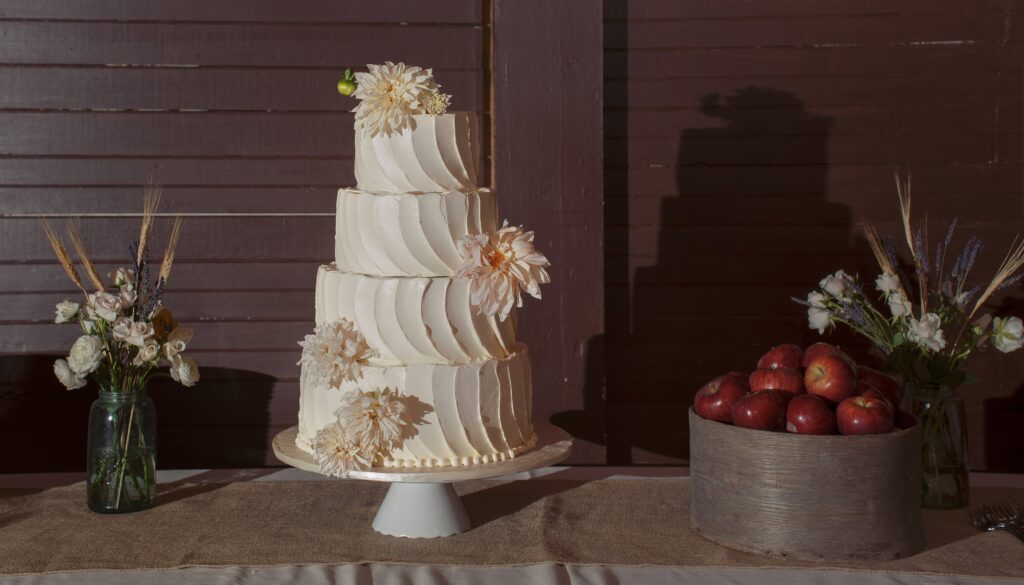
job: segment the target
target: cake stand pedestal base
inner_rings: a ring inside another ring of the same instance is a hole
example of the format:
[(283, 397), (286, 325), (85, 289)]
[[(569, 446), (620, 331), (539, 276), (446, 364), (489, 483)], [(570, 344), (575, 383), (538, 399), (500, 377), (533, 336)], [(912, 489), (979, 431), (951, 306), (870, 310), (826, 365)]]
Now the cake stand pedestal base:
[(451, 483), (415, 483), (393, 482), (380, 506), (372, 524), (375, 530), (385, 535), (416, 538), (428, 538), (448, 536), (460, 533), (469, 529), (471, 525), (469, 518)]
[[(375, 530), (386, 535), (413, 538), (430, 538), (454, 535), (468, 530), (471, 526), (469, 518), (453, 487), (454, 482), (492, 478), (531, 470), (555, 464), (567, 458), (571, 451), (572, 437), (561, 429), (547, 423), (537, 423), (534, 428), (538, 438), (537, 446), (530, 451), (509, 460), (463, 467), (415, 468), (377, 468), (350, 472), (349, 479), (387, 482), (391, 485), (377, 513), (372, 525)], [(273, 450), (278, 459), (291, 466), (304, 470), (321, 473), (312, 455), (299, 448), (295, 442), (298, 427), (291, 427), (278, 434), (273, 441)]]

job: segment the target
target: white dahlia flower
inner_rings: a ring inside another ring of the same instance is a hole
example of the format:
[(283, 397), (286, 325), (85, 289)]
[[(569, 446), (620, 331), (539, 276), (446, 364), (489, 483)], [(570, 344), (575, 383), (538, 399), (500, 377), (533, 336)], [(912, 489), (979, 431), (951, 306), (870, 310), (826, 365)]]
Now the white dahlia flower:
[(412, 115), (425, 113), (425, 99), (436, 93), (439, 86), (433, 79), (432, 70), (398, 63), (386, 62), (382, 65), (367, 65), (368, 71), (355, 73), (357, 88), (353, 96), (361, 101), (353, 111), (355, 115), (355, 126), (364, 130), (372, 137), (382, 134), (388, 136), (400, 133), (407, 128), (414, 129), (415, 125)]
[(401, 441), (401, 427), (407, 423), (402, 417), (405, 411), (404, 405), (399, 401), (397, 392), (389, 388), (370, 391), (353, 390), (345, 394), (340, 405), (334, 412), (339, 423), (354, 441), (363, 447), (364, 452), (375, 453), (381, 450), (390, 451)]
[(347, 433), (340, 423), (334, 422), (318, 431), (312, 443), (316, 460), (322, 473), (326, 475), (342, 478), (346, 477), (351, 470), (369, 469), (372, 460), (364, 451)]
[(341, 317), (338, 321), (318, 326), (314, 329), (314, 333), (305, 337), (299, 344), (303, 349), (302, 356), (298, 364), (306, 366), (315, 383), (339, 388), (345, 380), (357, 382), (362, 374), (362, 367), (372, 358), (378, 356), (377, 352), (370, 347), (361, 333), (357, 330), (352, 322)]
[(463, 263), (456, 272), (455, 277), (471, 279), (471, 301), (483, 315), (498, 315), (502, 321), (507, 317), (513, 306), (523, 306), (522, 291), (536, 298), (541, 299), (540, 284), (550, 283), (550, 278), (544, 267), (551, 266), (546, 257), (534, 248), (534, 232), (523, 232), (521, 227), (509, 227), (507, 220), (497, 233), (470, 235), (460, 237), (459, 246)]

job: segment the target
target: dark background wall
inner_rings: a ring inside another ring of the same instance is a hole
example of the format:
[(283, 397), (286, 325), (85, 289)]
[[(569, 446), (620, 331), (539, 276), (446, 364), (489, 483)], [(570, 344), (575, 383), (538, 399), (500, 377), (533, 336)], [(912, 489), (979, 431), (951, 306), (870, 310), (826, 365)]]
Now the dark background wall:
[[(335, 195), (340, 186), (353, 185), (352, 100), (338, 96), (334, 86), (343, 68), (387, 59), (431, 66), (459, 109), (476, 110), (489, 126), (484, 12), (480, 2), (281, 2), (244, 0), (217, 2), (62, 1), (49, 3), (0, 1), (0, 204), (4, 213), (82, 214), (81, 229), (104, 273), (127, 257), (127, 246), (137, 235), (140, 212), (142, 187), (150, 176), (163, 185), (163, 212), (189, 214), (166, 300), (179, 318), (197, 331), (191, 350), (201, 367), (203, 382), (189, 391), (170, 385), (153, 389), (160, 418), (161, 465), (168, 467), (279, 464), (267, 447), (274, 433), (295, 423), (298, 403), (298, 341), (312, 326), (315, 267), (333, 259)], [(3, 375), (0, 439), (8, 444), (35, 435), (13, 461), (5, 456), (4, 470), (83, 466), (85, 413), (96, 389), (68, 393), (54, 384), (49, 363), (76, 338), (71, 326), (52, 325), (51, 304), (74, 294), (47, 245), (36, 218), (2, 218), (0, 222), (0, 361)], [(165, 220), (154, 237), (161, 251), (169, 222)]]
[[(878, 271), (859, 232), (862, 219), (875, 223), (883, 233), (896, 233), (897, 208), (893, 172), (896, 165), (913, 174), (915, 210), (928, 213), (933, 233), (945, 231), (943, 223), (959, 215), (962, 234), (982, 235), (987, 245), (975, 275), (989, 278), (1022, 224), (1022, 3), (1012, 0), (789, 1), (785, 2), (722, 1), (605, 0), (605, 144), (608, 445), (611, 462), (674, 462), (687, 458), (686, 408), (698, 386), (712, 376), (733, 369), (750, 369), (762, 351), (781, 342), (809, 343), (816, 338), (791, 296), (803, 298), (823, 275), (841, 268), (873, 278)], [(975, 468), (1023, 470), (1024, 360), (989, 352), (972, 362), (980, 381), (967, 389), (971, 460)], [(992, 305), (1021, 313), (1019, 287)], [(864, 343), (847, 336), (827, 336), (864, 358)]]
[[(391, 59), (432, 66), (459, 108), (480, 112), (490, 144), (484, 157), (510, 220), (536, 230), (539, 245), (554, 261), (554, 283), (522, 313), (522, 337), (533, 347), (536, 418), (553, 420), (580, 437), (574, 462), (667, 463), (687, 458), (686, 408), (699, 384), (722, 371), (748, 367), (770, 344), (815, 340), (792, 296), (804, 296), (823, 274), (841, 267), (871, 275), (875, 269), (857, 228), (862, 218), (894, 231), (896, 207), (892, 176), (896, 164), (913, 173), (917, 208), (928, 210), (934, 229), (953, 216), (988, 243), (977, 274), (989, 275), (1024, 220), (1022, 193), (1022, 7), (1019, 0), (754, 1), (586, 0), (457, 0), (279, 4), (268, 0), (158, 2), (5, 0), (0, 8), (0, 440), (23, 445), (0, 471), (82, 468), (85, 414), (95, 389), (66, 393), (51, 378), (50, 364), (75, 338), (71, 328), (50, 324), (53, 303), (73, 294), (46, 245), (35, 214), (81, 214), (82, 231), (105, 272), (121, 261), (136, 231), (142, 186), (151, 175), (165, 186), (164, 212), (190, 214), (167, 302), (198, 332), (194, 346), (205, 379), (195, 390), (157, 386), (162, 467), (274, 465), (268, 439), (295, 421), (298, 393), (295, 343), (311, 326), (314, 267), (331, 259), (335, 189), (352, 183), (350, 102), (334, 94), (333, 85), (343, 67)], [(975, 468), (1024, 470), (1024, 361), (988, 353), (973, 363), (982, 380), (968, 391), (972, 462)], [(995, 300), (998, 309), (1024, 313), (1018, 289)], [(864, 344), (843, 335), (831, 337), (864, 358)]]
[[(185, 1), (73, 0), (44, 3), (10, 0), (0, 2), (0, 442), (21, 445), (0, 462), (0, 472), (84, 468), (85, 421), (96, 388), (67, 393), (53, 380), (52, 363), (77, 336), (72, 327), (52, 324), (53, 304), (76, 294), (54, 259), (39, 225), (39, 216), (74, 215), (103, 274), (126, 260), (128, 244), (137, 236), (143, 186), (151, 177), (163, 186), (163, 212), (187, 217), (166, 300), (179, 319), (197, 331), (190, 350), (201, 366), (202, 382), (190, 390), (157, 381), (152, 390), (158, 409), (161, 467), (279, 465), (268, 446), (273, 435), (297, 421), (299, 339), (312, 328), (315, 267), (332, 260), (336, 190), (353, 184), (352, 100), (338, 96), (334, 86), (344, 68), (391, 60), (433, 67), (437, 79), (454, 98), (453, 109), (477, 111), (482, 121), (482, 175), (501, 187), (503, 217), (536, 231), (538, 245), (555, 264), (543, 303), (534, 301), (521, 313), (521, 337), (532, 345), (537, 419), (562, 411), (581, 412), (586, 340), (603, 330), (601, 227), (601, 14), (589, 0), (553, 4), (544, 1), (468, 0), (285, 3), (269, 0)], [(604, 462), (603, 446), (597, 446), (579, 460)], [(153, 239), (162, 250), (170, 220), (163, 221)], [(582, 19), (571, 12), (588, 6)], [(587, 298), (585, 309), (572, 299)]]

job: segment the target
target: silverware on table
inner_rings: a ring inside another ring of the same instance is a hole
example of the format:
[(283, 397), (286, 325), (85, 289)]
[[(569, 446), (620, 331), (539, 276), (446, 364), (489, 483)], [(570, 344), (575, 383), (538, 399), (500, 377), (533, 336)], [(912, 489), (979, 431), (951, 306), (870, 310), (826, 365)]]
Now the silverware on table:
[(983, 504), (967, 510), (975, 527), (988, 531), (1002, 530), (1012, 534), (1024, 543), (1024, 507), (1014, 501), (1006, 505), (989, 505)]

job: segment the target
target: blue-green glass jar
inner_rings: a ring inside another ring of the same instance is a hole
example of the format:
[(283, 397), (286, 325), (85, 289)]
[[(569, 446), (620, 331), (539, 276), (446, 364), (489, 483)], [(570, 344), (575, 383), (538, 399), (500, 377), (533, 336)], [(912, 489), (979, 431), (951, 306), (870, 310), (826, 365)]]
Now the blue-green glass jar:
[(121, 513), (143, 510), (152, 507), (156, 494), (156, 414), (153, 402), (143, 390), (136, 392), (122, 392), (100, 391), (91, 408), (89, 420), (87, 456), (87, 501), (89, 509), (98, 513)]

